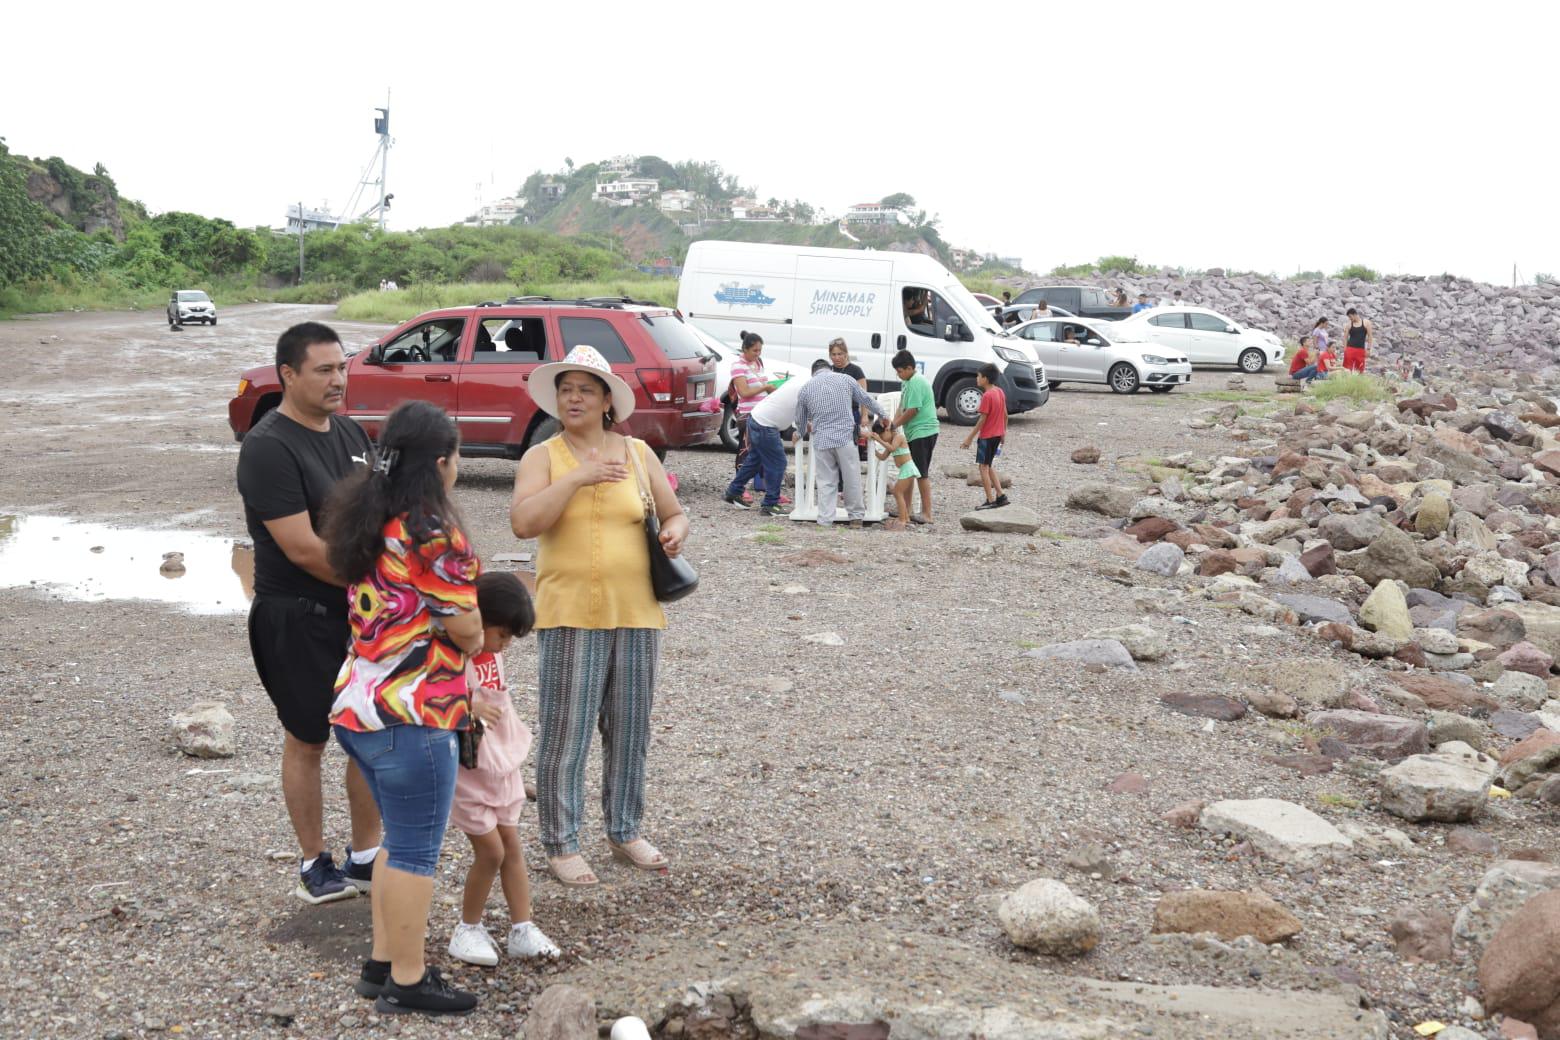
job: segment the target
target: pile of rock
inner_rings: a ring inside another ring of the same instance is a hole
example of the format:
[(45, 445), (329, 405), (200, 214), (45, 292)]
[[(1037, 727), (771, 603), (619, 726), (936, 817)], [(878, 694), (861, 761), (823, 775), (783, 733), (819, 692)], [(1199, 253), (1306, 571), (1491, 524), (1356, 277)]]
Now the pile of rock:
[(1228, 276), (1218, 269), (1197, 276), (1102, 277), (1109, 286), (1120, 285), (1133, 299), (1141, 291), (1158, 301), (1181, 289), (1184, 302), (1207, 307), (1294, 341), (1321, 316), (1342, 325), (1348, 307), (1357, 307), (1375, 326), (1378, 357), (1388, 360), (1407, 354), (1423, 360), (1433, 373), (1449, 362), (1476, 368), (1494, 361), (1507, 370), (1536, 371), (1553, 366), (1560, 341), (1560, 286), (1550, 284), (1509, 288), (1477, 283), (1449, 276), (1383, 278), (1371, 283), (1356, 279), (1279, 280), (1252, 275)]

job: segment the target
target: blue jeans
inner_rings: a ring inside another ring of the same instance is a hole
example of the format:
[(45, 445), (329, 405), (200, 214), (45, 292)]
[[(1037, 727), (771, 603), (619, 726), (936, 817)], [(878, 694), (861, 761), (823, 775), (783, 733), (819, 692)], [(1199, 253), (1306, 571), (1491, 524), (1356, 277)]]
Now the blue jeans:
[(774, 507), (778, 504), (786, 466), (785, 450), (779, 430), (748, 420), (747, 429), (750, 450), (727, 490), (727, 495), (733, 497), (740, 495), (748, 481), (761, 474), (764, 494), (763, 505)]
[(414, 725), (397, 725), (378, 731), (358, 732), (339, 726), (333, 727), (337, 740), (365, 777), (383, 821), (386, 864), (391, 868), (427, 878), (434, 875), (452, 805), (458, 764), (458, 739), (455, 731)]

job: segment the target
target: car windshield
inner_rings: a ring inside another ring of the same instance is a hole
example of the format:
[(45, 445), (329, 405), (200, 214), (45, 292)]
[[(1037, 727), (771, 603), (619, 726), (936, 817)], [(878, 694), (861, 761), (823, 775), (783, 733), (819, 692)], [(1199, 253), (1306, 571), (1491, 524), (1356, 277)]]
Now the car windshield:
[(209, 302), (209, 298), (204, 291), (179, 291), (176, 296), (180, 302)]
[(705, 352), (699, 339), (682, 319), (670, 314), (647, 316), (646, 320), (653, 339), (669, 360), (686, 360), (702, 358)]

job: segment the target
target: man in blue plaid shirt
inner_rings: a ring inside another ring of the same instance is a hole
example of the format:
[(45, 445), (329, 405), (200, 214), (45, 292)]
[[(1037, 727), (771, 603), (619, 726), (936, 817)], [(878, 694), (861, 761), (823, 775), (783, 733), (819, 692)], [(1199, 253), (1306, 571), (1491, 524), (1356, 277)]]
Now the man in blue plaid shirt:
[(833, 370), (828, 359), (819, 359), (812, 365), (812, 377), (801, 390), (796, 407), (796, 430), (809, 439), (817, 472), (818, 524), (828, 528), (833, 522), (836, 510), (836, 495), (842, 480), (849, 526), (860, 529), (864, 512), (860, 464), (856, 448), (858, 407), (866, 409), (881, 418), (888, 418), (882, 407), (849, 376)]

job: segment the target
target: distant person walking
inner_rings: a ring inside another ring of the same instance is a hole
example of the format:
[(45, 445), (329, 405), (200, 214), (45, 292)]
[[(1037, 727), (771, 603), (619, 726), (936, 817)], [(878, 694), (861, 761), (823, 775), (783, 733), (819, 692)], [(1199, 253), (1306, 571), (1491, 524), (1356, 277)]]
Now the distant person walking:
[(817, 474), (818, 525), (827, 528), (833, 523), (837, 507), (836, 494), (843, 487), (849, 525), (853, 528), (861, 528), (864, 514), (860, 462), (856, 446), (858, 409), (864, 409), (881, 418), (887, 418), (883, 408), (851, 378), (833, 370), (827, 360), (819, 359), (813, 363), (811, 377), (797, 396), (795, 423), (799, 434), (808, 438)]
[(890, 426), (894, 429), (903, 428), (912, 456), (920, 475), (917, 480), (922, 513), (909, 516), (910, 522), (923, 525), (933, 523), (931, 482), (930, 478), (932, 457), (940, 430), (933, 387), (920, 372), (913, 354), (907, 350), (900, 350), (890, 362), (902, 384), (898, 410)]
[(343, 865), (338, 867), (326, 847), (323, 831), (322, 760), (330, 735), (329, 719), (336, 678), (345, 658), (350, 633), (345, 582), (329, 562), (321, 535), (326, 502), (338, 482), (366, 466), (372, 442), (352, 419), (336, 414), (344, 402), (347, 362), (336, 333), (324, 324), (307, 322), (288, 328), (276, 342), (275, 364), (283, 389), (282, 403), (259, 420), (245, 438), (238, 457), (237, 478), (249, 534), (255, 545), (254, 599), (249, 613), (248, 634), (255, 667), (285, 732), (281, 765), (283, 798), (301, 852), (300, 875), (294, 893), (309, 904), (351, 897), (370, 887), (380, 840), (380, 819), (369, 787), (353, 762), (345, 768), (352, 837)]
[(1372, 322), (1360, 315), (1357, 309), (1350, 307), (1346, 313), (1350, 321), (1346, 336), (1343, 364), (1344, 370), (1360, 373), (1365, 372), (1367, 349), (1374, 349), (1374, 332)]

